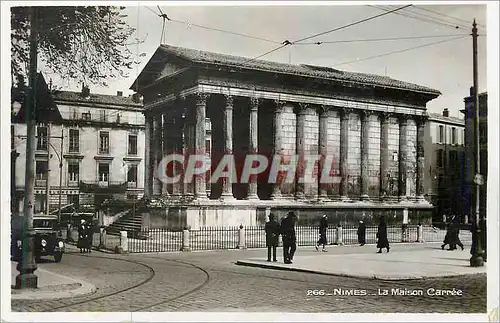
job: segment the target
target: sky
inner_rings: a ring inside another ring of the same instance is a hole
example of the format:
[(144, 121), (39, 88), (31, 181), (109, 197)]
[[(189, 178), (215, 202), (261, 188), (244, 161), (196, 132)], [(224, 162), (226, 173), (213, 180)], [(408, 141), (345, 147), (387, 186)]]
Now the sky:
[[(478, 43), (479, 91), (487, 91), (486, 58), (486, 5), (447, 5), (422, 5), (416, 4), (395, 12), (305, 41), (276, 51), (261, 58), (266, 60), (296, 64), (308, 64), (333, 67), (341, 70), (384, 75), (397, 79), (430, 87), (441, 91), (442, 95), (427, 104), (428, 112), (441, 113), (444, 108), (449, 108), (451, 116), (462, 117), (458, 110), (463, 109), (463, 98), (469, 94), (469, 89), (472, 85), (472, 39), (470, 35), (473, 18), (477, 21), (479, 34)], [(128, 77), (115, 80), (106, 88), (91, 86), (92, 93), (115, 94), (118, 90), (130, 95), (127, 90), (161, 43), (195, 49), (254, 58), (274, 49), (285, 40), (292, 41), (350, 24), (377, 15), (406, 5), (388, 6), (388, 2), (381, 2), (370, 5), (337, 5), (333, 2), (325, 5), (276, 5), (243, 6), (228, 2), (231, 6), (214, 6), (199, 4), (168, 6), (160, 2), (160, 10), (172, 20), (166, 22), (164, 30), (158, 6), (154, 5), (130, 6), (126, 8), (127, 22), (137, 30), (133, 36), (142, 42), (129, 46), (141, 63), (128, 72)], [(55, 74), (47, 74), (57, 86), (70, 90), (81, 90), (81, 84), (60, 81)], [(274, 41), (278, 43), (201, 28), (195, 25), (208, 27)], [(335, 42), (337, 43), (310, 44), (310, 42)], [(378, 40), (397, 37), (397, 40)]]

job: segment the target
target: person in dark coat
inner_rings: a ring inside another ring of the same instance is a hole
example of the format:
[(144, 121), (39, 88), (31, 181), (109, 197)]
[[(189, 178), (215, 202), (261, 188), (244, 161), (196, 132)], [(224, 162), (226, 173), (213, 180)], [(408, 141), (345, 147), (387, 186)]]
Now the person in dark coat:
[(268, 250), (267, 257), (267, 261), (270, 262), (271, 260), (271, 251), (272, 249), (273, 261), (276, 262), (277, 260), (276, 253), (279, 240), (280, 227), (278, 223), (275, 219), (274, 214), (269, 214), (269, 221), (265, 224), (266, 240), (266, 245)]
[(462, 250), (464, 250), (464, 246), (459, 237), (459, 230), (458, 226), (454, 221), (454, 219), (451, 220), (447, 231), (448, 239), (447, 241), (445, 236), (445, 242), (448, 242), (449, 246), (449, 250), (456, 250), (456, 245), (460, 246)]
[(86, 252), (88, 248), (88, 231), (85, 219), (81, 219), (81, 222), (78, 228), (78, 239), (77, 246), (80, 250), (80, 253)]
[(317, 252), (318, 250), (319, 252), (319, 246), (323, 244), (322, 250), (323, 252), (327, 252), (326, 248), (327, 242), (326, 231), (327, 233), (328, 223), (326, 214), (324, 214), (321, 219), (320, 222), (319, 231), (320, 237), (315, 247)]
[(90, 221), (86, 223), (87, 237), (88, 241), (87, 242), (87, 252), (90, 253), (91, 253), (92, 246), (93, 244), (93, 237), (94, 235), (92, 223)]
[(357, 228), (358, 243), (361, 245), (359, 246), (364, 246), (366, 243), (366, 226), (362, 220), (361, 221), (360, 219), (358, 229)]
[(280, 229), (282, 235), (283, 245), (283, 249), (284, 263), (291, 264), (296, 250), (296, 234), (295, 230), (296, 216), (291, 210), (286, 217), (282, 219)]
[(388, 253), (390, 249), (387, 234), (387, 228), (384, 216), (381, 216), (378, 228), (377, 235), (377, 247), (380, 250), (376, 253), (382, 253), (382, 248), (386, 248)]

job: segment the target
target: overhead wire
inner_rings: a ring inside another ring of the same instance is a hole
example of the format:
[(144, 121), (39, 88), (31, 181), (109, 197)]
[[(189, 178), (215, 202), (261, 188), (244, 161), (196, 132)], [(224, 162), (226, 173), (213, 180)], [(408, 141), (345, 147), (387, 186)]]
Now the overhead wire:
[(381, 17), (389, 14), (406, 8), (412, 6), (411, 3), (410, 5), (406, 5), (402, 7), (394, 9), (384, 13), (376, 15), (351, 23), (329, 30), (308, 36), (297, 40), (292, 42), (288, 40), (283, 41), (282, 45), (274, 49), (256, 57), (245, 61), (241, 64), (245, 64), (251, 62), (269, 54), (281, 49), (289, 45), (294, 45), (292, 44), (298, 43), (317, 37), (330, 33), (337, 31), (359, 24)]
[(468, 34), (449, 34), (445, 35), (435, 35), (417, 36), (399, 37), (377, 38), (354, 39), (330, 41), (323, 41), (313, 42), (299, 43), (295, 45), (312, 45), (333, 44), (342, 43), (365, 42), (389, 41), (417, 39), (438, 38), (451, 37), (463, 35), (470, 35)]
[[(459, 21), (467, 23), (470, 23), (470, 21), (452, 16), (448, 15), (435, 11), (421, 7), (419, 7), (415, 6), (414, 8), (419, 10), (424, 11), (445, 17)], [(478, 23), (477, 25), (484, 28), (487, 27), (483, 24), (480, 24)]]
[(470, 35), (461, 35), (463, 36), (453, 38), (425, 44), (408, 48), (391, 52), (376, 55), (372, 56), (341, 63), (332, 65), (331, 67), (334, 67), (349, 64), (355, 63), (368, 60), (382, 57), (390, 55), (404, 52), (421, 48), (435, 45), (460, 39), (462, 39), (469, 36)]

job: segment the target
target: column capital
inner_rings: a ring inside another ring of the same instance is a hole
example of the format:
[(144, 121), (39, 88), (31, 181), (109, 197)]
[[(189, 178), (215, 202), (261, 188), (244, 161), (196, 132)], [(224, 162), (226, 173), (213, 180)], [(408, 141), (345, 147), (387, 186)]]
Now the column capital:
[(310, 104), (308, 103), (304, 103), (300, 102), (295, 105), (294, 113), (295, 113), (298, 115), (306, 115), (308, 112), (308, 108), (309, 110)]
[(388, 123), (390, 119), (391, 118), (395, 117), (395, 114), (391, 112), (381, 112), (380, 114), (380, 118), (382, 122)]
[(349, 115), (354, 111), (352, 108), (340, 108), (339, 110), (341, 118), (342, 119), (349, 119)]
[(318, 115), (321, 117), (327, 117), (329, 110), (330, 112), (331, 106), (327, 105), (319, 105), (316, 110), (317, 110)]
[(282, 113), (284, 109), (285, 104), (287, 103), (286, 101), (278, 100), (274, 100), (275, 104), (275, 113)]
[(210, 94), (208, 93), (199, 92), (195, 94), (196, 104), (197, 105), (206, 105), (206, 101), (210, 96)]
[(362, 121), (368, 121), (369, 117), (373, 114), (374, 114), (374, 112), (370, 110), (360, 110), (359, 113), (359, 115)]
[(397, 118), (398, 118), (400, 124), (405, 125), (408, 123), (409, 119), (410, 119), (414, 116), (406, 114), (405, 114), (397, 114)]
[(419, 115), (421, 116), (416, 116), (415, 119), (417, 126), (423, 126), (428, 122), (429, 116), (427, 115)]
[(260, 104), (262, 101), (262, 99), (254, 97), (250, 97), (250, 110), (253, 111), (258, 111), (258, 108)]
[(226, 102), (225, 109), (231, 109), (233, 108), (234, 96), (230, 95), (224, 95)]

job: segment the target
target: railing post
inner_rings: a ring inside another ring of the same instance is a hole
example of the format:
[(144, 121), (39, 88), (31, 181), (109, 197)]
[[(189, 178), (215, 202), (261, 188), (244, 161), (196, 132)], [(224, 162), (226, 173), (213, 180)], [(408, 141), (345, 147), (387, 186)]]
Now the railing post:
[(408, 221), (409, 223), (408, 209), (404, 209), (403, 212), (403, 219), (402, 230), (402, 234), (401, 241), (403, 242), (407, 242), (409, 241), (408, 236)]
[(182, 244), (181, 251), (186, 252), (187, 252), (191, 251), (190, 244), (190, 234), (189, 227), (185, 227), (183, 231), (183, 239)]
[(117, 253), (119, 254), (128, 252), (128, 242), (127, 231), (120, 231), (120, 245), (115, 248), (115, 253)]
[(423, 242), (421, 243), (425, 242), (423, 236), (423, 227), (421, 223), (419, 223), (417, 229), (417, 241), (415, 242)]
[(343, 236), (342, 238), (343, 232), (343, 230), (341, 224), (338, 224), (336, 228), (336, 240), (335, 245), (344, 245), (343, 240)]
[(238, 242), (237, 249), (246, 249), (245, 240), (245, 229), (243, 225), (240, 225), (239, 228), (239, 237)]

